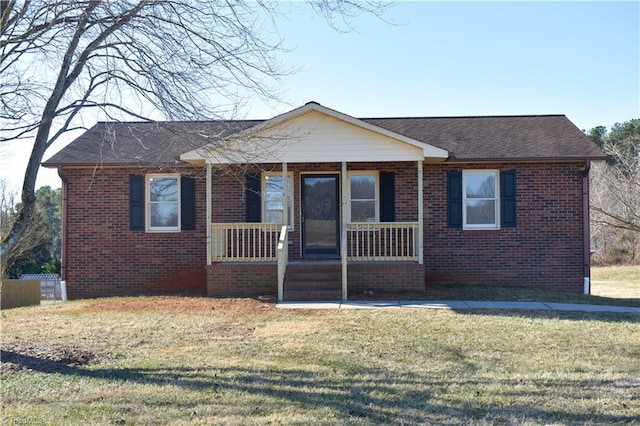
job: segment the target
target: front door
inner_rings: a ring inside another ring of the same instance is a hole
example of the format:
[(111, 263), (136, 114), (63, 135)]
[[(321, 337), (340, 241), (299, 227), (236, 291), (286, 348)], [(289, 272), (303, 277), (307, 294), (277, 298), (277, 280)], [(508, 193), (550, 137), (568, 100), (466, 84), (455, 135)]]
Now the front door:
[(301, 178), (302, 212), (302, 223), (303, 257), (337, 257), (339, 253), (339, 198), (338, 194), (339, 182), (339, 174), (302, 174)]

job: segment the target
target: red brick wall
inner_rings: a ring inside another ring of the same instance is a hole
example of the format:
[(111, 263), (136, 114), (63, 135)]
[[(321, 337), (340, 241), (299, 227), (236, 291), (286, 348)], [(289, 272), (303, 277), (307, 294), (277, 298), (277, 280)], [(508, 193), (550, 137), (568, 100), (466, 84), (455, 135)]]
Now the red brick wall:
[(104, 296), (152, 293), (173, 293), (180, 292), (206, 294), (206, 238), (205, 181), (201, 172), (196, 181), (196, 230), (176, 233), (151, 233), (129, 230), (129, 174), (143, 175), (147, 172), (138, 168), (120, 168), (90, 169), (64, 168), (64, 174), (68, 183), (66, 242), (66, 276), (68, 296), (73, 299)]
[[(394, 265), (381, 266), (353, 264), (350, 268), (351, 291), (378, 290), (415, 290), (416, 276), (424, 273), (426, 283), (477, 283), (552, 288), (575, 292), (582, 291), (582, 226), (581, 163), (554, 163), (550, 164), (425, 165), (424, 172), (424, 242), (425, 266), (394, 271), (408, 281), (387, 278)], [(206, 187), (203, 169), (189, 169), (198, 173), (196, 181), (196, 230), (176, 233), (150, 233), (129, 231), (129, 175), (158, 171), (135, 168), (115, 168), (95, 169), (65, 168), (64, 173), (68, 181), (67, 220), (67, 254), (66, 275), (69, 298), (76, 298), (147, 293), (188, 292), (215, 295), (249, 295), (272, 294), (276, 292), (275, 263), (259, 267), (240, 264), (206, 268)], [(517, 170), (517, 227), (491, 231), (467, 231), (447, 227), (446, 194), (447, 170), (479, 168)], [(222, 170), (213, 170), (212, 214), (214, 222), (245, 222), (244, 169)], [(399, 163), (351, 163), (348, 170), (369, 170), (392, 171), (396, 173), (396, 221), (417, 221), (417, 172), (415, 162)], [(290, 234), (290, 260), (300, 257), (300, 171), (340, 171), (340, 163), (313, 165), (291, 164), (287, 166), (294, 175), (294, 232)], [(263, 168), (280, 171), (280, 164)]]
[(408, 262), (356, 262), (348, 264), (348, 295), (361, 293), (365, 291), (369, 291), (390, 293), (408, 291), (420, 291), (424, 289), (424, 266), (416, 263)]
[(252, 297), (268, 295), (277, 296), (277, 265), (274, 263), (215, 263), (207, 267), (208, 282), (207, 283), (207, 295), (217, 297)]
[[(552, 163), (546, 164), (426, 165), (424, 174), (425, 204), (424, 242), (426, 283), (477, 283), (548, 288), (581, 293), (583, 284), (582, 252), (583, 246), (581, 175), (582, 163)], [(446, 182), (448, 170), (481, 169), (517, 170), (517, 227), (491, 231), (471, 231), (447, 228)]]

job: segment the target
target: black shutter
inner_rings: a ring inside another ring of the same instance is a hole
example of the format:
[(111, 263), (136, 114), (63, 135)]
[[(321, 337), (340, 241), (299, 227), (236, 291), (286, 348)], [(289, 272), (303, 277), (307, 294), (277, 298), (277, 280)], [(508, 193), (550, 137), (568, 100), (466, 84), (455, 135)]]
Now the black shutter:
[(181, 176), (181, 217), (181, 230), (195, 230), (196, 228), (195, 187), (195, 179), (187, 176)]
[(462, 228), (462, 172), (457, 170), (448, 171), (447, 186), (447, 218), (449, 227), (458, 228)]
[(516, 227), (516, 173), (514, 169), (510, 171), (501, 171), (501, 219), (502, 227), (508, 228), (511, 227)]
[(261, 197), (260, 193), (261, 187), (261, 180), (260, 175), (246, 175), (245, 191), (246, 209), (246, 222), (253, 223), (261, 222)]
[(380, 177), (380, 222), (395, 222), (395, 174), (391, 172), (380, 172), (379, 179)]
[(135, 231), (145, 231), (144, 210), (145, 197), (144, 188), (144, 177), (137, 175), (129, 175), (129, 206), (130, 226), (130, 230)]

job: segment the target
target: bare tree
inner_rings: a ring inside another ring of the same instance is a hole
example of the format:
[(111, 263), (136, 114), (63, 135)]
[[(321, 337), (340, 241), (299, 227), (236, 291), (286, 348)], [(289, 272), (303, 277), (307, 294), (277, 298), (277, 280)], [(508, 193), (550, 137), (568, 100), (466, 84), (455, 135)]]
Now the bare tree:
[[(11, 265), (17, 261), (29, 256), (33, 250), (39, 247), (47, 240), (48, 236), (47, 227), (42, 215), (39, 211), (35, 211), (33, 216), (18, 242), (11, 251), (2, 256), (0, 260), (0, 281), (3, 281), (5, 274)], [(9, 186), (4, 179), (0, 181), (0, 238), (4, 238), (10, 231), (17, 217), (19, 209), (16, 194)]]
[[(194, 120), (215, 118), (234, 109), (242, 99), (256, 95), (266, 99), (275, 97), (272, 85), (286, 72), (278, 65), (277, 54), (283, 50), (275, 22), (279, 13), (278, 2), (241, 0), (218, 2), (202, 0), (0, 0), (0, 142), (24, 139), (33, 146), (22, 186), (21, 207), (11, 228), (3, 238), (0, 253), (5, 257), (25, 232), (34, 213), (36, 173), (47, 149), (65, 132), (83, 127), (83, 111), (95, 110), (111, 120), (134, 119)], [(364, 12), (382, 13), (386, 6), (382, 4), (333, 0), (307, 0), (314, 12), (324, 16), (334, 28), (349, 29), (353, 17)]]
[(607, 252), (611, 262), (640, 262), (640, 120), (632, 120), (626, 123), (615, 125), (611, 134), (604, 134), (600, 131), (601, 138), (599, 143), (602, 149), (610, 158), (609, 162), (593, 164), (591, 175), (591, 213), (592, 237), (601, 256)]

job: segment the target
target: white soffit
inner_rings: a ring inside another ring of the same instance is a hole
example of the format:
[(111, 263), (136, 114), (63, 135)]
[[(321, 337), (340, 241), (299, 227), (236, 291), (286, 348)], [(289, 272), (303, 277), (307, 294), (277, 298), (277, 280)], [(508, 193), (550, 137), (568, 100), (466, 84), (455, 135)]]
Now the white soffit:
[(285, 162), (291, 163), (328, 162), (405, 161), (418, 161), (426, 159), (445, 160), (448, 156), (448, 151), (415, 140), (373, 125), (314, 103), (310, 103), (301, 107), (261, 123), (236, 135), (234, 139), (220, 145), (205, 147), (181, 155), (182, 160), (192, 162), (204, 160), (214, 164)]

